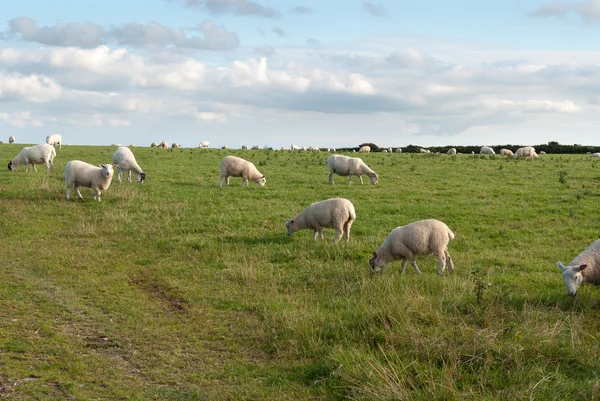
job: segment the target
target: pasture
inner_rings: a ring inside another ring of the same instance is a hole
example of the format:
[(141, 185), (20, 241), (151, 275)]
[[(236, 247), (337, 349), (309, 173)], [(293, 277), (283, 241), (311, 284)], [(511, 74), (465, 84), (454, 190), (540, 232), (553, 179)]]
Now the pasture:
[[(545, 155), (536, 160), (517, 160), (475, 155), (363, 154), (359, 156), (380, 175), (378, 186), (334, 175), (335, 185), (328, 185), (327, 153), (198, 149), (132, 149), (148, 180), (143, 184), (113, 181), (100, 202), (93, 201), (90, 188), (81, 188), (84, 200), (64, 200), (63, 168), (69, 160), (80, 159), (94, 164), (110, 162), (114, 147), (66, 146), (57, 151), (53, 172), (2, 171), (0, 184), (0, 399), (102, 399), (247, 400), (347, 399), (366, 400), (597, 399), (600, 395), (600, 292), (594, 286), (583, 285), (575, 299), (567, 296), (556, 261), (567, 263), (599, 236), (600, 162), (585, 155)], [(444, 220), (457, 236), (448, 246), (456, 267), (454, 275), (439, 277), (434, 256), (417, 257), (422, 276), (409, 265), (402, 275), (399, 262), (391, 263), (382, 274), (370, 276), (367, 260), (394, 227), (425, 218)], [(284, 222), (312, 202), (338, 196), (352, 200), (357, 214), (349, 243), (333, 244), (334, 230), (324, 230), (325, 241), (312, 241), (312, 232), (305, 230), (286, 237)], [(231, 178), (231, 186), (218, 189), (219, 161), (229, 153), (251, 160), (267, 178), (266, 186), (241, 187), (241, 178)], [(24, 145), (0, 145), (0, 160), (7, 164)]]

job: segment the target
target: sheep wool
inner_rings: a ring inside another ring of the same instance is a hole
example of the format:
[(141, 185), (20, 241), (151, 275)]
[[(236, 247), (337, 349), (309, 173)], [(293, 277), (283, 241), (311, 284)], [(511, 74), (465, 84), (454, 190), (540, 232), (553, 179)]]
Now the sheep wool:
[(409, 261), (419, 275), (421, 271), (417, 265), (415, 259), (415, 255), (425, 255), (433, 253), (439, 259), (438, 270), (438, 274), (442, 276), (447, 265), (450, 274), (454, 271), (454, 265), (448, 250), (448, 242), (456, 237), (446, 224), (441, 221), (434, 219), (427, 219), (414, 222), (407, 225), (395, 228), (387, 237), (377, 251), (373, 252), (372, 257), (369, 261), (371, 273), (379, 272), (383, 268), (389, 263), (396, 260), (402, 260), (402, 273), (405, 273), (406, 262)]
[(583, 283), (590, 283), (596, 285), (600, 285), (600, 238), (590, 245), (570, 262), (568, 266), (564, 266), (559, 261), (557, 265), (562, 272), (562, 276), (568, 295), (575, 296), (579, 287)]
[(122, 181), (122, 176), (124, 172), (128, 172), (128, 182), (132, 182), (131, 175), (132, 170), (136, 174), (138, 182), (143, 183), (145, 179), (145, 174), (142, 169), (138, 164), (132, 151), (127, 147), (118, 147), (112, 156), (112, 163), (118, 166), (118, 180), (120, 184)]
[(323, 228), (333, 228), (337, 231), (334, 240), (337, 244), (343, 235), (347, 243), (350, 237), (350, 230), (353, 223), (356, 219), (356, 215), (353, 203), (346, 198), (332, 198), (323, 201), (312, 203), (301, 212), (289, 220), (285, 222), (288, 237), (294, 233), (303, 229), (310, 229), (314, 230), (313, 237), (315, 241), (319, 235), (323, 240)]
[(530, 146), (526, 146), (528, 147), (524, 147), (518, 148), (513, 157), (516, 158), (524, 157), (528, 157), (532, 159), (536, 157), (537, 157), (537, 155), (535, 151), (535, 148)]
[(333, 179), (333, 175), (336, 174), (342, 176), (349, 176), (349, 184), (351, 184), (353, 176), (356, 175), (360, 177), (361, 184), (363, 184), (362, 173), (368, 176), (372, 184), (378, 184), (378, 174), (366, 165), (363, 160), (359, 158), (355, 158), (343, 155), (334, 154), (327, 158), (326, 163), (330, 170), (329, 179), (329, 184), (334, 184)]
[(48, 172), (50, 172), (53, 166), (53, 161), (56, 155), (55, 149), (52, 145), (46, 144), (42, 144), (29, 147), (24, 147), (16, 157), (12, 161), (8, 163), (8, 169), (11, 171), (15, 170), (19, 164), (25, 164), (25, 171), (28, 172), (29, 163), (33, 166), (34, 171), (37, 172), (35, 164), (45, 164)]
[(111, 183), (114, 173), (114, 169), (118, 165), (105, 164), (101, 164), (97, 167), (85, 162), (77, 160), (72, 160), (67, 163), (64, 170), (64, 176), (66, 184), (66, 199), (69, 200), (70, 196), (70, 189), (72, 186), (79, 199), (83, 199), (79, 189), (80, 186), (92, 188), (94, 192), (93, 200), (101, 201), (101, 190), (107, 190)]
[(256, 182), (259, 186), (263, 186), (266, 184), (266, 180), (265, 176), (261, 174), (253, 163), (239, 157), (231, 155), (224, 157), (220, 163), (220, 175), (217, 186), (222, 187), (223, 178), (229, 186), (229, 177), (242, 177), (242, 186), (247, 185), (249, 180)]

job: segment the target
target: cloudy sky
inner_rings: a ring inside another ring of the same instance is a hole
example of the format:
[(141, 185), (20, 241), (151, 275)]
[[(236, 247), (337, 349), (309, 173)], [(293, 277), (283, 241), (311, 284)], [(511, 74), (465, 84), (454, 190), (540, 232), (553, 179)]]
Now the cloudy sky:
[(118, 143), (144, 146), (164, 140), (192, 147), (209, 140), (211, 147), (270, 146), (277, 148), (293, 143), (325, 147), (355, 146), (362, 142), (374, 142), (381, 146), (535, 144), (556, 141), (567, 144), (600, 144), (600, 0), (376, 0), (370, 1), (348, 0), (22, 0), (3, 3), (0, 24), (0, 141), (14, 135), (19, 143), (41, 143), (49, 133), (60, 132), (65, 143), (99, 145)]

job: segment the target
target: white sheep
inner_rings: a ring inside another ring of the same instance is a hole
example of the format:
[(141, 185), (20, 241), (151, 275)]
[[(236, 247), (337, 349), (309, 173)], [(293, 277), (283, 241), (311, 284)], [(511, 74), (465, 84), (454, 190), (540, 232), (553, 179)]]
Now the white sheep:
[(575, 296), (579, 287), (583, 283), (591, 283), (596, 285), (600, 285), (600, 239), (595, 241), (569, 263), (568, 266), (563, 266), (561, 262), (558, 262), (557, 265), (562, 272), (562, 276), (568, 295)]
[(159, 145), (155, 142), (152, 142), (150, 146), (150, 147), (154, 148), (158, 146)]
[(248, 146), (244, 145), (240, 148), (243, 150), (248, 150)]
[(163, 140), (160, 144), (157, 145), (157, 148), (161, 148), (168, 149), (169, 145), (168, 142), (167, 142)]
[(398, 147), (395, 152), (398, 153), (402, 153), (402, 149), (399, 147)]
[(101, 201), (101, 190), (107, 190), (111, 183), (114, 173), (114, 169), (118, 165), (105, 164), (101, 164), (97, 167), (85, 162), (77, 160), (72, 160), (65, 165), (64, 176), (66, 184), (66, 200), (70, 199), (70, 189), (72, 186), (79, 199), (83, 199), (79, 189), (80, 186), (92, 188), (94, 192), (93, 200)]
[(15, 138), (14, 136), (10, 136), (9, 139), (9, 143), (11, 144), (15, 142)]
[(292, 151), (296, 151), (300, 150), (300, 147), (297, 145), (296, 144), (292, 144), (290, 148), (291, 148)]
[(533, 158), (537, 157), (537, 155), (535, 151), (535, 147), (527, 146), (525, 147), (518, 148), (513, 157), (515, 158), (526, 157), (533, 159)]
[(53, 146), (55, 149), (58, 144), (60, 150), (61, 148), (62, 150), (62, 136), (59, 134), (51, 134), (46, 137), (46, 143)]
[(131, 175), (132, 170), (136, 175), (139, 183), (143, 183), (145, 179), (145, 174), (142, 169), (138, 164), (133, 153), (129, 148), (125, 147), (118, 147), (112, 156), (112, 161), (118, 168), (118, 180), (120, 184), (122, 182), (122, 178), (123, 172), (128, 172), (128, 182), (132, 182)]
[(251, 150), (258, 150), (261, 148), (257, 145), (256, 145), (252, 147)]
[(548, 154), (544, 151), (540, 151), (539, 154), (541, 155), (545, 155)]
[(456, 148), (450, 148), (447, 152), (448, 155), (456, 155), (457, 153)]
[(226, 145), (224, 145), (220, 148), (224, 150), (228, 150), (230, 148)]
[(201, 143), (200, 141), (199, 147), (202, 148), (208, 148), (209, 146), (209, 141), (202, 141)]
[(320, 152), (320, 148), (315, 146), (310, 145), (309, 148), (310, 151), (319, 152)]
[(501, 148), (500, 152), (499, 152), (501, 156), (505, 156), (512, 157), (514, 156), (513, 151), (509, 149), (503, 148), (502, 150)]
[(420, 148), (420, 153), (431, 153), (431, 151), (427, 149)]
[(371, 152), (371, 147), (367, 145), (366, 145), (359, 147), (359, 153), (367, 153)]
[(171, 147), (172, 149), (176, 148), (180, 148), (181, 146), (180, 144), (173, 142), (175, 143), (172, 143)]
[(493, 155), (495, 155), (495, 151), (490, 147), (486, 146), (482, 146), (480, 149), (480, 154)]
[(429, 219), (414, 222), (404, 226), (396, 227), (387, 237), (377, 251), (373, 252), (372, 257), (369, 261), (371, 273), (375, 273), (379, 271), (389, 263), (396, 260), (402, 260), (402, 273), (405, 273), (406, 263), (407, 259), (412, 265), (418, 274), (422, 274), (415, 261), (415, 255), (425, 255), (433, 253), (439, 259), (438, 270), (438, 274), (442, 275), (447, 265), (450, 274), (454, 271), (454, 265), (448, 250), (448, 242), (456, 237), (446, 224), (436, 219)]
[(596, 157), (600, 158), (600, 152), (598, 152), (590, 154), (590, 157)]
[(50, 172), (53, 166), (53, 160), (56, 155), (56, 150), (52, 145), (46, 144), (42, 144), (23, 148), (20, 152), (12, 161), (8, 163), (8, 169), (11, 171), (15, 170), (19, 164), (25, 164), (25, 171), (28, 172), (29, 163), (33, 166), (34, 171), (37, 172), (35, 164), (45, 164), (48, 172)]
[(266, 183), (266, 178), (257, 169), (253, 163), (241, 158), (231, 155), (224, 157), (220, 163), (220, 176), (218, 182), (218, 186), (221, 187), (224, 177), (226, 181), (226, 185), (229, 185), (229, 177), (242, 177), (242, 186), (247, 185), (249, 180), (256, 182), (260, 186), (264, 186)]
[(301, 212), (289, 220), (285, 222), (288, 237), (294, 233), (303, 229), (310, 229), (314, 230), (313, 237), (315, 241), (319, 235), (323, 240), (323, 228), (333, 228), (337, 231), (334, 240), (337, 243), (344, 236), (347, 243), (350, 237), (350, 230), (353, 223), (356, 218), (356, 214), (352, 202), (344, 198), (333, 198), (323, 201), (312, 203)]
[(330, 170), (329, 179), (329, 184), (334, 184), (333, 177), (334, 173), (341, 176), (349, 176), (349, 184), (351, 184), (353, 176), (356, 175), (360, 177), (361, 184), (363, 184), (362, 175), (363, 173), (369, 177), (372, 184), (378, 184), (378, 174), (366, 165), (362, 159), (337, 154), (333, 154), (327, 158), (326, 163)]

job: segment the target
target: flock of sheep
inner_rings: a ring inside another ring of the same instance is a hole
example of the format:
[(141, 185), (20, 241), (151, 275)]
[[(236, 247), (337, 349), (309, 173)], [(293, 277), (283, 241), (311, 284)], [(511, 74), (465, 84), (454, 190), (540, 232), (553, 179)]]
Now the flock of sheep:
[[(454, 265), (448, 249), (449, 242), (456, 236), (444, 222), (432, 219), (418, 221), (393, 229), (378, 249), (373, 252), (368, 265), (372, 274), (379, 272), (390, 262), (401, 260), (403, 274), (408, 260), (417, 273), (421, 273), (414, 256), (432, 254), (438, 258), (438, 274), (443, 275), (447, 267), (450, 274), (454, 271)], [(114, 169), (118, 167), (118, 179), (121, 183), (123, 173), (128, 173), (128, 181), (132, 182), (131, 173), (135, 174), (138, 182), (143, 183), (146, 177), (144, 172), (137, 162), (133, 153), (128, 147), (118, 146), (112, 157), (113, 164), (101, 164), (97, 166), (78, 160), (70, 160), (64, 168), (65, 189), (65, 198), (69, 200), (71, 187), (79, 198), (83, 199), (79, 187), (89, 187), (94, 191), (93, 199), (101, 201), (101, 192), (109, 189), (114, 173)], [(334, 228), (336, 232), (334, 240), (337, 244), (343, 236), (347, 243), (350, 238), (350, 229), (356, 218), (356, 211), (351, 201), (344, 198), (332, 198), (311, 204), (302, 211), (285, 222), (287, 236), (304, 229), (313, 230), (313, 239), (323, 238), (323, 228)], [(575, 296), (581, 283), (592, 283), (600, 286), (600, 238), (577, 256), (566, 266), (558, 263), (568, 295)], [(46, 137), (46, 143), (24, 148), (8, 164), (8, 170), (13, 171), (21, 164), (25, 165), (26, 173), (30, 163), (37, 173), (36, 164), (45, 164), (47, 172), (51, 171), (56, 153), (56, 147), (61, 148), (62, 138), (58, 133)], [(242, 177), (242, 187), (252, 181), (263, 187), (266, 183), (266, 177), (260, 173), (253, 163), (237, 156), (228, 155), (221, 160), (218, 186), (222, 187), (223, 180), (229, 185), (229, 177)], [(362, 174), (367, 175), (372, 184), (377, 184), (379, 177), (361, 158), (333, 154), (327, 158), (326, 163), (329, 169), (329, 183), (334, 184), (332, 175), (348, 176), (351, 185), (353, 176), (359, 176), (362, 185)], [(518, 149), (514, 156), (510, 150), (502, 149), (500, 155), (535, 158), (537, 155), (533, 147), (524, 147)], [(481, 148), (481, 154), (494, 154), (493, 149), (485, 146)], [(456, 155), (456, 149), (452, 148), (447, 153)], [(164, 141), (156, 147), (169, 147)], [(208, 142), (203, 142), (200, 147), (208, 147)], [(361, 148), (364, 153), (371, 150)], [(8, 140), (14, 142), (14, 136)]]

